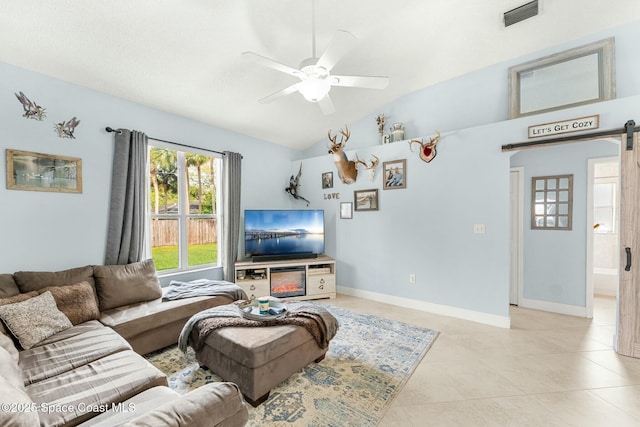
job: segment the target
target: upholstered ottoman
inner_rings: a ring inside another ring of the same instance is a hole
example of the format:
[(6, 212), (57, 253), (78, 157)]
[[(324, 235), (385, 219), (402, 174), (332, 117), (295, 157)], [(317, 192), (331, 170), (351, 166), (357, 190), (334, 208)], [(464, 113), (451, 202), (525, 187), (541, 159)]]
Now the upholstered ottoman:
[(267, 399), (271, 389), (311, 362), (320, 362), (324, 357), (327, 349), (321, 349), (310, 333), (304, 327), (292, 325), (279, 325), (263, 327), (226, 327), (215, 330), (206, 338), (204, 346), (195, 353), (201, 366), (206, 367), (226, 380), (237, 384), (242, 392), (246, 401), (255, 407)]

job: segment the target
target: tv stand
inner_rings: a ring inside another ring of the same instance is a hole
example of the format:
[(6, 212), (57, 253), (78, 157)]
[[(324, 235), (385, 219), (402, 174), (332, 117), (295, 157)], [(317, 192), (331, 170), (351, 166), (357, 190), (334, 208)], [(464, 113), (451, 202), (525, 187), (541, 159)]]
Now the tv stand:
[(236, 262), (235, 267), (236, 284), (244, 289), (250, 299), (265, 296), (271, 296), (271, 270), (292, 267), (303, 267), (306, 285), (304, 295), (289, 297), (287, 299), (306, 300), (336, 297), (335, 259), (323, 255), (310, 259), (302, 259), (298, 258), (291, 260), (265, 261), (246, 260)]

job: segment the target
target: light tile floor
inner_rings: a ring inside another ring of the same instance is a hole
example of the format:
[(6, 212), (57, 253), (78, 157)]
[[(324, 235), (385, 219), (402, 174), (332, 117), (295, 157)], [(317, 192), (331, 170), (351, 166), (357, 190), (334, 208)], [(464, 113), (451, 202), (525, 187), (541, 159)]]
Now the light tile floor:
[(402, 390), (381, 422), (379, 427), (469, 426), (640, 426), (640, 360), (617, 355), (612, 348), (615, 325), (615, 298), (595, 297), (593, 320), (515, 307), (511, 308), (511, 329), (504, 329), (347, 296), (340, 295), (334, 300), (323, 300), (332, 305), (438, 330), (441, 334)]

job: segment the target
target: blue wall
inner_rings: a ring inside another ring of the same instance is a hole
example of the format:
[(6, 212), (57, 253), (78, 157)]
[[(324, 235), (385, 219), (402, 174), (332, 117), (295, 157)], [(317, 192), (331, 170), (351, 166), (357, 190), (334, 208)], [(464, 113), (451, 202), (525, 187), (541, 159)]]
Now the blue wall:
[[(292, 171), (303, 161), (304, 168), (303, 194), (311, 199), (313, 207), (324, 207), (335, 218), (341, 201), (353, 202), (353, 190), (379, 188), (381, 210), (373, 212), (355, 212), (352, 220), (335, 219), (335, 241), (328, 244), (338, 261), (338, 284), (348, 292), (385, 298), (450, 307), (454, 316), (457, 308), (509, 319), (509, 172), (512, 152), (502, 154), (500, 146), (527, 140), (527, 126), (596, 114), (600, 114), (600, 129), (619, 129), (630, 118), (640, 121), (640, 76), (635, 72), (640, 66), (640, 60), (634, 50), (640, 37), (640, 27), (637, 23), (601, 33), (478, 71), (408, 95), (363, 119), (349, 125), (352, 136), (347, 146), (350, 158), (357, 154), (360, 159), (368, 159), (373, 153), (385, 161), (407, 158), (407, 188), (403, 190), (383, 190), (380, 175), (372, 185), (362, 175), (354, 185), (343, 185), (337, 178), (335, 166), (326, 152), (326, 141), (320, 141), (301, 155), (301, 160), (292, 162)], [(508, 67), (612, 36), (616, 37), (616, 78), (618, 99), (514, 120), (507, 120), (508, 92)], [(570, 280), (561, 284), (532, 276), (526, 278), (525, 296), (584, 307), (585, 237), (586, 158), (611, 155), (611, 147), (584, 151), (573, 145), (558, 150), (568, 153), (553, 160), (557, 170), (574, 170), (576, 174), (585, 174), (579, 185), (578, 203), (583, 209), (574, 217), (578, 248), (571, 259)], [(406, 141), (379, 146), (375, 118), (378, 112), (390, 116), (389, 123), (400, 121), (405, 123), (406, 137), (429, 138), (437, 128), (443, 134), (436, 159), (428, 164), (421, 162)], [(534, 256), (525, 263), (525, 273), (533, 270), (550, 277), (567, 265), (550, 264), (550, 268), (539, 269), (544, 260)], [(333, 170), (335, 184), (333, 190), (321, 190), (320, 173)], [(486, 234), (473, 234), (474, 224), (486, 224)], [(326, 199), (326, 194), (339, 193), (341, 199)], [(416, 284), (410, 284), (407, 277), (412, 273), (416, 274)], [(537, 245), (544, 246), (555, 244), (552, 238)], [(525, 257), (537, 248), (528, 244)]]
[[(88, 264), (102, 264), (104, 260), (113, 150), (113, 135), (103, 130), (106, 126), (136, 129), (154, 137), (221, 151), (227, 150), (239, 152), (243, 155), (243, 185), (242, 200), (243, 208), (281, 207), (289, 202), (283, 189), (288, 181), (288, 171), (295, 152), (286, 148), (173, 115), (9, 65), (0, 62), (0, 150), (13, 149), (81, 158), (83, 163), (83, 194), (78, 194), (7, 190), (5, 185), (0, 186), (0, 222), (3, 226), (0, 232), (0, 273), (22, 270), (57, 270)], [(44, 122), (22, 118), (22, 106), (13, 94), (20, 91), (47, 109), (47, 117)], [(76, 139), (60, 139), (54, 132), (54, 123), (69, 119), (76, 115), (81, 122), (76, 129)]]

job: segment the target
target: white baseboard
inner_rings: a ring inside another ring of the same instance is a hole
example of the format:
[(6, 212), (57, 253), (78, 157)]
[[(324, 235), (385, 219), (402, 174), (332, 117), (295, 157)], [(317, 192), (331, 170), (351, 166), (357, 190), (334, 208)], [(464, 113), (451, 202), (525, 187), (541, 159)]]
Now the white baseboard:
[(575, 306), (571, 305), (524, 298), (520, 298), (518, 302), (519, 307), (534, 309), (556, 313), (581, 317), (587, 317), (586, 307)]
[(617, 289), (599, 288), (594, 288), (594, 295), (602, 295), (606, 296), (617, 297)]
[(337, 286), (337, 291), (343, 294), (402, 307), (406, 307), (430, 313), (452, 317), (475, 322), (508, 329), (510, 328), (510, 317), (494, 315), (465, 309), (432, 303), (374, 292), (362, 290), (341, 286)]

